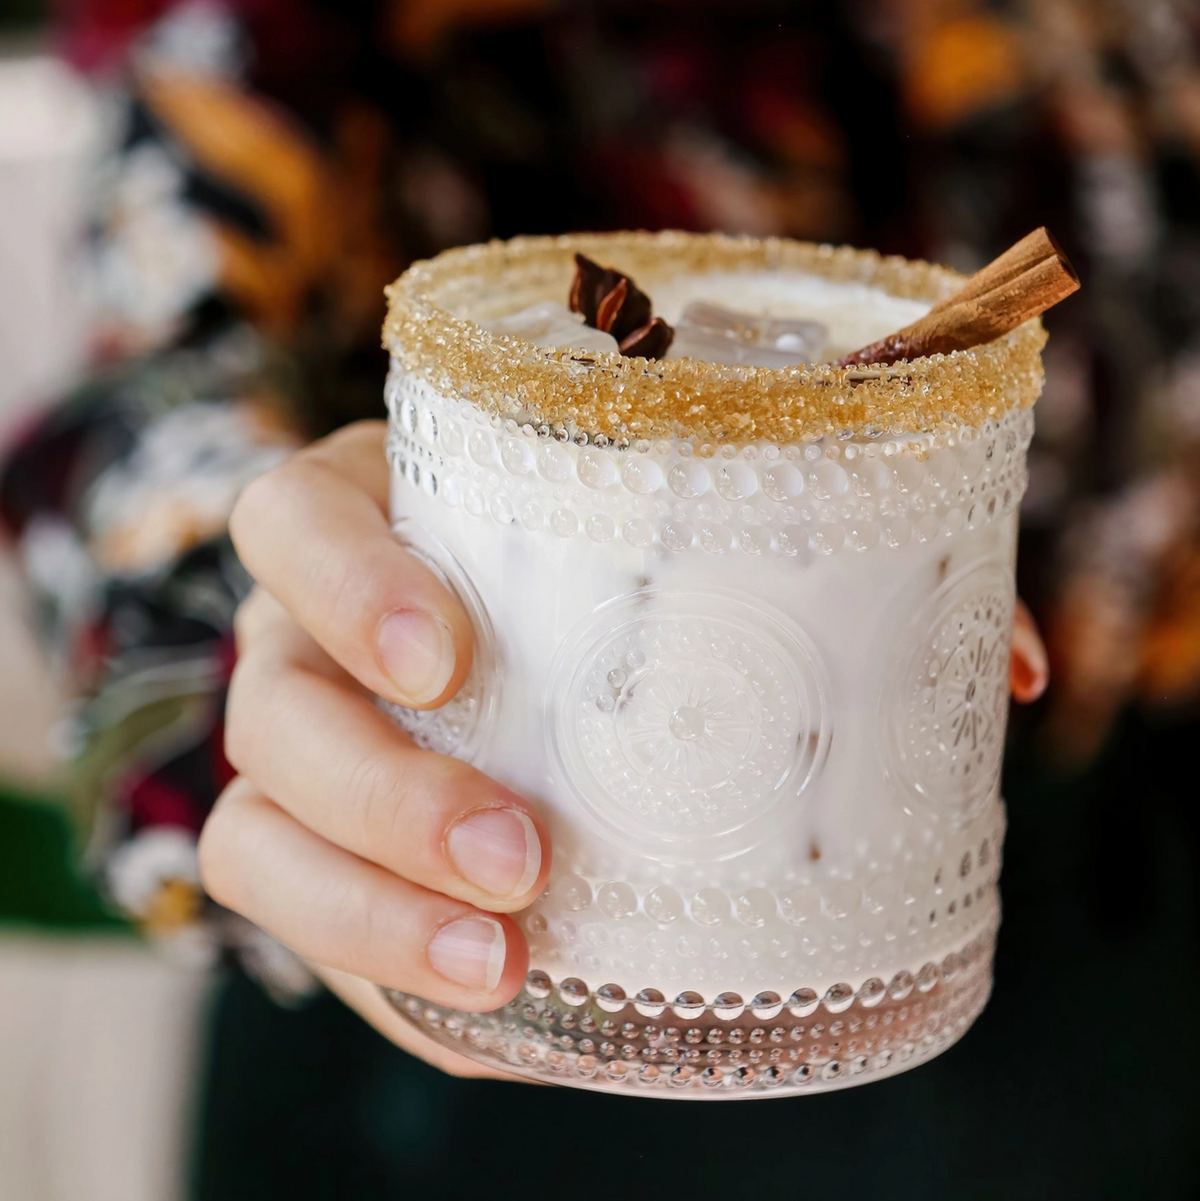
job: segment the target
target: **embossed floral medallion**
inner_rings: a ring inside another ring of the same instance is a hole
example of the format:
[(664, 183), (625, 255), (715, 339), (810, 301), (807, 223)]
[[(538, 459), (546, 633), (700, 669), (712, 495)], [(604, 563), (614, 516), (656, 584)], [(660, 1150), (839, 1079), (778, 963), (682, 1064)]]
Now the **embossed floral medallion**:
[(824, 673), (811, 642), (793, 622), (732, 594), (677, 594), (646, 591), (603, 605), (568, 636), (558, 654), (547, 701), (555, 719), (552, 737), (563, 776), (592, 815), (623, 841), (664, 853), (686, 840), (689, 849), (732, 853), (756, 843), (768, 833), (758, 822), (782, 800), (799, 797), (822, 758), (827, 740)]

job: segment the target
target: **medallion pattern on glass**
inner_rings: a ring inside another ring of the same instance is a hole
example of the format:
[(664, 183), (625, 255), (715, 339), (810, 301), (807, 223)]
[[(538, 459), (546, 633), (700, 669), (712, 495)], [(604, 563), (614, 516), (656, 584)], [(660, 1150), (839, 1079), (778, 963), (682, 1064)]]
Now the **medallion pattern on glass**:
[(890, 703), (891, 745), (896, 774), (908, 785), (922, 806), (955, 820), (972, 818), (997, 786), (1004, 744), (1008, 708), (1009, 661), (1014, 602), (1012, 574), (994, 561), (974, 567), (941, 585), (913, 625), (916, 648), (897, 671)]
[(459, 600), (471, 620), (475, 636), (472, 668), (460, 690), (444, 706), (431, 710), (413, 710), (382, 700), (378, 704), (424, 749), (470, 761), (481, 750), (499, 702), (502, 678), (497, 669), (494, 636), (491, 623), (481, 598), (463, 568), (440, 541), (415, 523), (403, 518), (394, 524), (394, 531), (409, 551), (424, 562)]
[(733, 595), (646, 591), (608, 603), (582, 622), (559, 649), (547, 699), (555, 717), (552, 738), (562, 772), (588, 811), (622, 841), (649, 853), (668, 853), (673, 845), (687, 843), (690, 854), (734, 853), (756, 844), (769, 833), (760, 822), (780, 803), (795, 802), (822, 758), (827, 741), (824, 672), (806, 634), (783, 616)]

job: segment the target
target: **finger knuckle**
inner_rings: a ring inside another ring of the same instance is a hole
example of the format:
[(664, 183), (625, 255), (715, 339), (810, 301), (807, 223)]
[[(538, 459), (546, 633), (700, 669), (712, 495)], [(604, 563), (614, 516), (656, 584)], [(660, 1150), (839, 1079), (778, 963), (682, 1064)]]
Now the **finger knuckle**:
[(328, 552), (313, 557), (304, 586), (310, 596), (323, 598), (324, 620), (331, 631), (359, 629), (377, 607), (370, 602), (374, 589), (372, 575), (365, 562), (342, 554), (338, 548), (329, 548)]
[(386, 423), (376, 419), (363, 419), (354, 422), (336, 431), (316, 446), (334, 454), (347, 449), (356, 449), (364, 444), (382, 442), (386, 431)]
[(232, 510), (229, 525), (230, 535), (236, 549), (252, 575), (255, 543), (254, 535), (268, 524), (275, 526), (280, 514), (286, 513), (311, 493), (317, 482), (314, 477), (324, 478), (328, 469), (302, 451), (294, 454), (272, 469), (254, 478), (242, 488)]
[(224, 735), (224, 752), (229, 763), (240, 773), (247, 773), (251, 765), (255, 748), (260, 742), (251, 713), (262, 709), (254, 700), (254, 668), (250, 658), (243, 658), (235, 667), (231, 677), (226, 700)]
[(233, 629), (236, 647), (240, 653), (244, 651), (253, 635), (254, 627), (254, 613), (253, 606), (258, 592), (255, 588), (235, 610), (233, 622)]
[(372, 903), (372, 895), (359, 874), (313, 882), (312, 909), (314, 915), (314, 932), (319, 933), (319, 941), (333, 951), (327, 960), (330, 964), (358, 975), (377, 976), (380, 968), (379, 959), (389, 960), (395, 956), (395, 930), (390, 930), (382, 907)]
[(256, 526), (261, 514), (272, 512), (280, 501), (280, 482), (290, 465), (291, 459), (283, 464), (254, 478), (241, 489), (230, 515), (229, 530), (232, 541), (240, 556), (245, 560), (250, 549), (248, 536)]
[(469, 804), (473, 798), (486, 799), (486, 778), (469, 765), (450, 757), (426, 752), (421, 756), (427, 794), (434, 805), (440, 810), (458, 810)]
[(267, 594), (259, 587), (255, 587), (237, 607), (234, 614), (233, 628), (238, 651), (243, 652), (253, 642), (260, 629), (268, 599)]
[(403, 604), (408, 594), (406, 578), (403, 574), (403, 560), (398, 560), (391, 542), (372, 540), (357, 546), (351, 555), (342, 547), (334, 545), (311, 557), (305, 587), (309, 595), (318, 599), (324, 622), (329, 630), (360, 641), (364, 638), (373, 639), (376, 627), (386, 613)]
[(349, 795), (354, 798), (360, 837), (365, 845), (387, 847), (401, 845), (411, 837), (410, 814), (411, 777), (399, 771), (393, 755), (379, 754), (358, 759), (349, 770)]
[(221, 904), (233, 908), (236, 904), (235, 874), (231, 870), (230, 841), (233, 834), (231, 826), (237, 824), (232, 807), (223, 795), (217, 802), (201, 830), (197, 849), (200, 880), (207, 895)]

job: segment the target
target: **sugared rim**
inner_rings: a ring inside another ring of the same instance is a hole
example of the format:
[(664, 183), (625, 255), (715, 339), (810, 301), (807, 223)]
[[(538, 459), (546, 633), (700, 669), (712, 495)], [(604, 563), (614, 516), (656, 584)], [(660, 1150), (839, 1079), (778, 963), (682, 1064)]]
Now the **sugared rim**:
[(422, 378), (441, 394), (460, 397), (487, 411), (619, 438), (692, 437), (717, 441), (797, 442), (830, 434), (870, 436), (896, 429), (911, 432), (940, 428), (948, 423), (978, 426), (1012, 409), (1032, 406), (1042, 389), (1044, 328), (1033, 319), (999, 340), (971, 350), (920, 358), (881, 368), (814, 366), (777, 369), (725, 366), (689, 359), (655, 360), (537, 347), (517, 337), (490, 333), (479, 324), (542, 299), (567, 295), (576, 251), (630, 273), (653, 297), (656, 280), (680, 274), (754, 269), (802, 271), (837, 281), (873, 286), (900, 297), (935, 301), (951, 293), (963, 278), (947, 268), (867, 251), (777, 239), (758, 239), (667, 231), (518, 238), (458, 248), (415, 264), (387, 289), (389, 309), (382, 340), (404, 371)]

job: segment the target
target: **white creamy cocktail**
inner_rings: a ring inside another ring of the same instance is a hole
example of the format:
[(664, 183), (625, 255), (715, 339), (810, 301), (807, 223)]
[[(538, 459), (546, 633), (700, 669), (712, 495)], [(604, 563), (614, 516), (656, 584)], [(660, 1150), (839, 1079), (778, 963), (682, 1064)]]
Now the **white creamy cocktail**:
[(477, 627), (476, 663), (463, 693), (439, 712), (397, 716), (427, 746), (468, 760), (540, 805), (553, 833), (554, 867), (546, 893), (518, 919), (530, 938), (531, 972), (518, 1000), (494, 1015), (459, 1014), (393, 993), (395, 1004), (427, 1033), (482, 1061), (562, 1083), (679, 1096), (733, 1097), (808, 1091), (875, 1079), (920, 1061), (957, 1039), (986, 1003), (999, 910), (996, 886), (1004, 819), (997, 788), (1005, 728), (1016, 528), (1044, 336), (1036, 321), (981, 349), (874, 369), (797, 366), (771, 369), (543, 347), (486, 329), (527, 306), (564, 298), (577, 250), (635, 276), (669, 322), (698, 300), (753, 314), (823, 321), (833, 356), (910, 322), (955, 286), (957, 276), (927, 265), (793, 243), (668, 234), (531, 239), (454, 251), (414, 268), (393, 288), (386, 340), (393, 356), (388, 392), (395, 529), (460, 593)]

